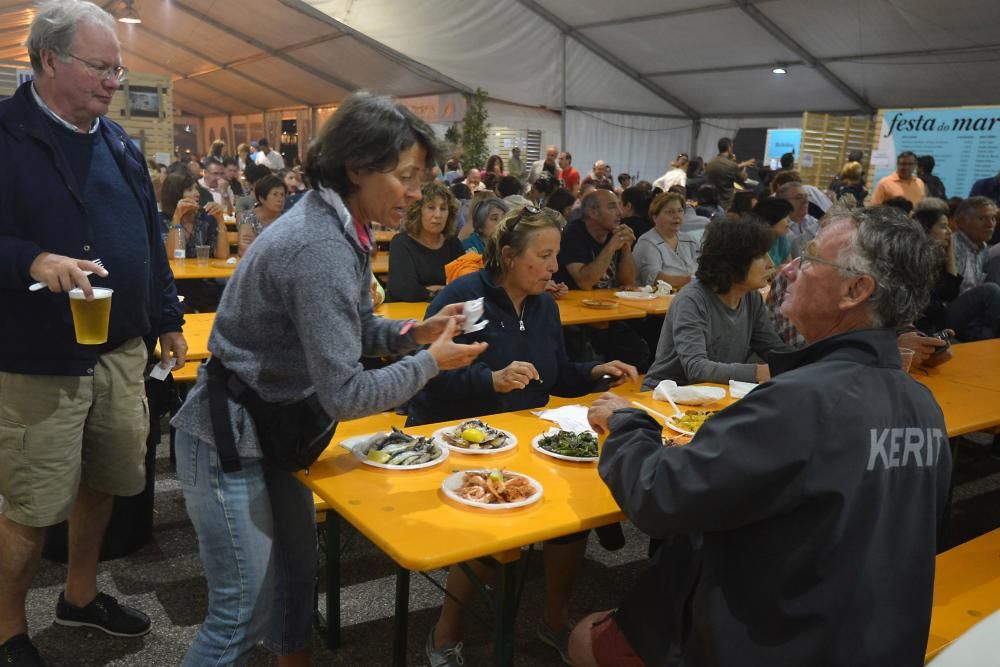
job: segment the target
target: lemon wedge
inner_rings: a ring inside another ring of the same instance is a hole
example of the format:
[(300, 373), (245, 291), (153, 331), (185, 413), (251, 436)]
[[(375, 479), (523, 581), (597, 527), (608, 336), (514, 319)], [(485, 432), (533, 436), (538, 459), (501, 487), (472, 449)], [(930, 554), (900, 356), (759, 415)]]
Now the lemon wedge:
[(367, 458), (371, 461), (384, 464), (388, 462), (391, 457), (388, 453), (374, 449), (371, 449), (367, 454)]
[(481, 443), (485, 438), (485, 434), (479, 429), (470, 427), (463, 430), (461, 436), (463, 440), (473, 443)]

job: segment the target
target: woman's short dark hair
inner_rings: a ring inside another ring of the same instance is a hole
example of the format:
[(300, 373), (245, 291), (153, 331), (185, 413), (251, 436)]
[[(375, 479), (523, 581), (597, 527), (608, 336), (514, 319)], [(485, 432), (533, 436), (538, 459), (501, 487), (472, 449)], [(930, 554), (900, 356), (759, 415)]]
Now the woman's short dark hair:
[(450, 190), (456, 199), (461, 200), (470, 200), (472, 195), (471, 190), (466, 184), (460, 182), (452, 183)]
[(948, 217), (947, 213), (937, 209), (924, 209), (920, 210), (916, 210), (911, 217), (921, 225), (925, 232), (929, 234), (936, 224), (943, 218), (947, 221)]
[(910, 215), (913, 211), (914, 207), (912, 202), (908, 199), (901, 196), (896, 196), (888, 199), (882, 202), (882, 205), (897, 208), (907, 215)]
[(286, 191), (287, 189), (282, 179), (275, 175), (270, 174), (258, 180), (254, 185), (254, 195), (257, 202), (262, 203), (274, 188), (279, 188)]
[(499, 179), (496, 186), (497, 194), (501, 197), (506, 197), (515, 194), (520, 194), (521, 190), (521, 183), (515, 176), (506, 175)]
[(183, 193), (196, 184), (195, 178), (188, 173), (171, 173), (165, 177), (161, 187), (161, 208), (163, 213), (168, 217), (172, 217), (175, 212), (177, 204), (183, 197)]
[(699, 204), (704, 205), (715, 206), (719, 205), (720, 197), (718, 189), (714, 185), (704, 184), (699, 187), (697, 194), (697, 197)]
[(546, 202), (546, 206), (562, 214), (565, 209), (571, 206), (575, 203), (576, 199), (572, 192), (564, 188), (558, 188), (549, 196)]
[(306, 157), (305, 174), (313, 188), (329, 187), (345, 198), (351, 195), (357, 187), (349, 179), (348, 170), (352, 169), (364, 172), (389, 172), (397, 166), (401, 154), (416, 144), (426, 151), (423, 169), (434, 166), (437, 152), (436, 140), (432, 128), (403, 105), (388, 97), (372, 95), (366, 92), (357, 92), (348, 97), (320, 130), (318, 136), (310, 146)]
[(481, 237), (483, 236), (483, 229), (493, 209), (497, 209), (504, 213), (508, 211), (510, 207), (504, 200), (494, 197), (490, 197), (476, 202), (471, 209), (471, 218), (474, 232)]
[(455, 235), (457, 225), (458, 201), (446, 185), (436, 181), (432, 181), (423, 185), (421, 192), (421, 200), (413, 203), (408, 210), (403, 225), (406, 232), (412, 237), (416, 237), (421, 230), (422, 218), (422, 209), (424, 204), (439, 199), (443, 200), (448, 208), (448, 214), (443, 233), (444, 237), (449, 238)]
[(769, 226), (752, 218), (745, 218), (739, 221), (725, 220), (712, 221), (706, 226), (702, 241), (702, 247), (696, 274), (697, 279), (717, 293), (722, 294), (728, 292), (734, 284), (744, 281), (754, 260), (767, 253), (774, 240), (774, 234)]

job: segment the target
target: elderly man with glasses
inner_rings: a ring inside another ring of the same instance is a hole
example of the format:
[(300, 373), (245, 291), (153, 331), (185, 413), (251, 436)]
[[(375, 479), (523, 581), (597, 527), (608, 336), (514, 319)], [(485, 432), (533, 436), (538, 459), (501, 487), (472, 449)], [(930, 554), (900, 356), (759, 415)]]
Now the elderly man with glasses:
[[(150, 619), (96, 589), (97, 561), (115, 495), (138, 495), (146, 487), (145, 448), (149, 419), (143, 378), (150, 350), (158, 337), (163, 358), (183, 366), (186, 347), (181, 333), (183, 320), (160, 232), (155, 195), (142, 155), (121, 127), (106, 117), (113, 96), (126, 76), (112, 17), (94, 4), (73, 0), (42, 3), (32, 23), (27, 46), (35, 78), (0, 103), (0, 151), (20, 166), (5, 173), (0, 199), (0, 441), (0, 663), (39, 666), (43, 661), (27, 636), (24, 603), (36, 569), (46, 528), (69, 518), (69, 564), (67, 582), (56, 609), (57, 624), (92, 627), (116, 636), (139, 636), (149, 631)], [(107, 342), (97, 345), (77, 344), (66, 291), (79, 287), (88, 298), (97, 286), (114, 289)], [(29, 284), (41, 282), (48, 290), (29, 292)]]
[(801, 255), (782, 270), (791, 284), (781, 308), (810, 343), (806, 348), (770, 357), (772, 379), (708, 420), (686, 446), (663, 447), (660, 423), (610, 393), (595, 402), (589, 414), (592, 426), (608, 433), (598, 470), (626, 515), (652, 537), (664, 539), (651, 568), (616, 610), (585, 618), (574, 631), (569, 653), (574, 665), (659, 665), (669, 663), (829, 665), (922, 664), (930, 621), (937, 529), (946, 506), (951, 463), (943, 415), (930, 391), (903, 372), (894, 328), (915, 318), (927, 301), (937, 254), (918, 224), (889, 208), (860, 209), (827, 225)]

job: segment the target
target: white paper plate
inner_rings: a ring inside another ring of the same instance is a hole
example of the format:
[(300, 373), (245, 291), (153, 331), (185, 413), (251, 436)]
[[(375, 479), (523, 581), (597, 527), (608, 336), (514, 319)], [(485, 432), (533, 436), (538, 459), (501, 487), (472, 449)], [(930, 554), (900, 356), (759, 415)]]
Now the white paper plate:
[(523, 500), (512, 503), (501, 504), (497, 503), (485, 503), (477, 502), (463, 498), (455, 492), (462, 487), (465, 473), (478, 473), (489, 474), (490, 470), (466, 470), (453, 473), (442, 482), (441, 488), (446, 497), (461, 504), (490, 511), (514, 509), (534, 504), (541, 500), (543, 493), (543, 489), (541, 484), (529, 476), (511, 471), (505, 471), (509, 474), (517, 475), (526, 479), (533, 485), (537, 492)]
[(445, 440), (441, 435), (445, 432), (454, 429), (457, 425), (439, 429), (433, 433), (433, 437), (435, 441), (439, 446), (453, 451), (457, 453), (475, 455), (487, 455), (500, 453), (508, 451), (517, 446), (517, 439), (511, 432), (501, 429), (495, 429), (508, 436), (508, 440), (507, 444), (499, 448), (491, 449), (477, 449), (465, 448), (452, 445)]
[(357, 460), (364, 464), (372, 467), (395, 471), (400, 470), (416, 470), (431, 467), (437, 465), (448, 458), (449, 450), (439, 445), (441, 456), (428, 462), (412, 465), (389, 465), (369, 460), (364, 452), (365, 446), (376, 436), (384, 435), (386, 432), (380, 432), (346, 438), (339, 444), (343, 447), (349, 449)]
[(614, 295), (619, 298), (634, 300), (652, 300), (658, 297), (657, 295), (643, 292), (625, 291), (617, 291)]
[(542, 448), (539, 443), (542, 438), (548, 435), (548, 433), (542, 433), (532, 438), (532, 447), (541, 454), (557, 459), (566, 461), (575, 462), (592, 463), (598, 461), (599, 456), (591, 457), (576, 457), (558, 454)]

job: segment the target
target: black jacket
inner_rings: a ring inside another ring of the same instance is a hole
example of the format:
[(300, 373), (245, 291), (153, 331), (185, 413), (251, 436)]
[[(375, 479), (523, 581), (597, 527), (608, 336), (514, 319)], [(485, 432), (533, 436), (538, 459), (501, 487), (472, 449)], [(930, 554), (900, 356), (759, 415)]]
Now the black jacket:
[[(589, 374), (597, 362), (574, 363), (569, 361), (566, 354), (558, 308), (548, 293), (527, 297), (519, 319), (506, 292), (495, 284), (486, 269), (457, 279), (440, 291), (428, 308), (425, 317), (430, 317), (449, 304), (485, 297), (483, 319), (490, 323), (481, 331), (456, 337), (456, 342), (467, 343), (485, 341), (490, 345), (471, 365), (465, 368), (442, 372), (434, 378), (410, 401), (408, 424), (420, 424), (473, 417), (545, 406), (551, 393), (560, 396), (578, 396), (600, 389)], [(493, 389), (492, 372), (505, 368), (514, 360), (532, 362), (541, 377), (541, 382), (531, 382), (526, 389), (497, 394)]]
[[(21, 86), (12, 98), (0, 102), (0, 152), (12, 167), (5, 170), (0, 193), (0, 336), (0, 371), (50, 375), (86, 375), (94, 367), (99, 347), (76, 344), (67, 295), (26, 289), (33, 281), (29, 272), (32, 262), (43, 251), (84, 259), (100, 257), (81, 191), (67, 161), (57, 145), (49, 121), (31, 98), (30, 82)], [(146, 335), (149, 346), (157, 334), (182, 331), (183, 317), (163, 243), (155, 196), (143, 156), (119, 125), (102, 117), (99, 130), (145, 214), (134, 224), (143, 226), (149, 242), (150, 278), (142, 303), (113, 302), (113, 317), (124, 316), (148, 324)]]
[(646, 414), (631, 409), (615, 412), (598, 469), (625, 513), (647, 534), (667, 539), (639, 587), (628, 596), (617, 614), (622, 629), (648, 665), (807, 665), (811, 666), (922, 665), (930, 621), (937, 527), (945, 505), (952, 463), (942, 413), (930, 391), (901, 371), (895, 335), (890, 329), (855, 331), (826, 339), (794, 352), (774, 355), (770, 364), (775, 378), (707, 421), (688, 446), (663, 448), (660, 444), (661, 427)]

